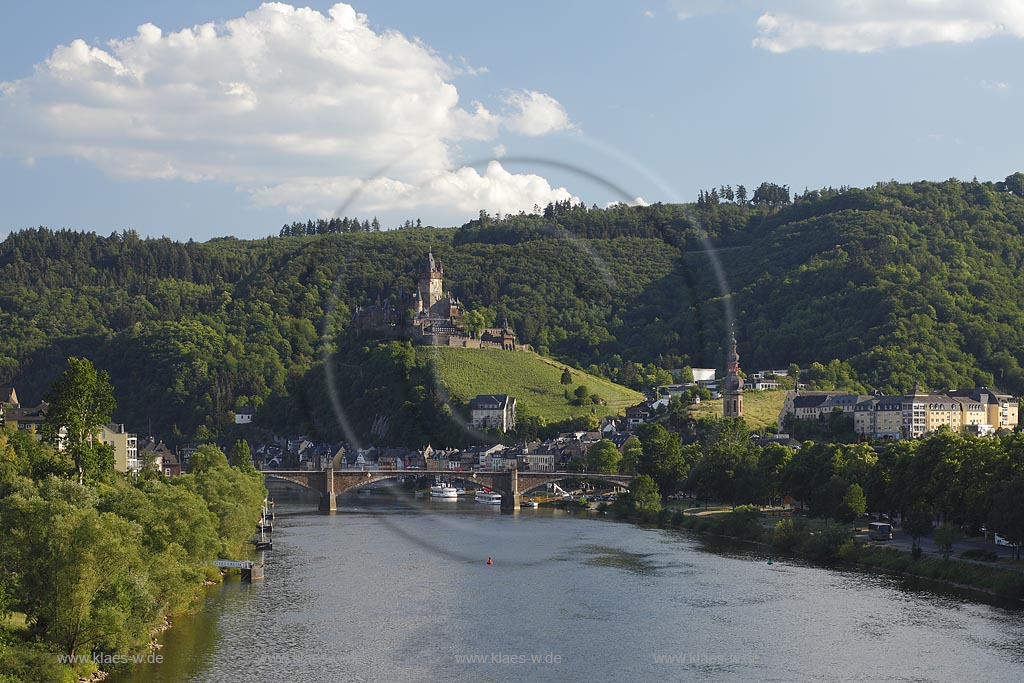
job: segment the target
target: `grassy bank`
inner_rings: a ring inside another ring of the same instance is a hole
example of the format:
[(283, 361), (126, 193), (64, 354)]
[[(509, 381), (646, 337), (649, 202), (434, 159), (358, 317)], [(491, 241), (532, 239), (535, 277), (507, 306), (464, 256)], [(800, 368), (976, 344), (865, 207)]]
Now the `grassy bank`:
[(998, 596), (1017, 600), (1024, 599), (1024, 574), (1016, 571), (950, 559), (946, 560), (930, 557), (913, 557), (908, 553), (893, 549), (871, 546), (860, 543), (849, 543), (841, 547), (838, 552), (839, 559), (859, 566), (893, 572), (903, 575), (923, 578), (987, 592)]
[(946, 560), (929, 557), (914, 557), (909, 553), (862, 543), (851, 537), (849, 526), (838, 524), (825, 525), (811, 524), (800, 518), (784, 518), (772, 527), (765, 527), (759, 511), (753, 506), (741, 506), (728, 512), (700, 515), (686, 513), (682, 510), (666, 508), (656, 515), (640, 518), (626, 517), (632, 521), (673, 529), (684, 529), (771, 546), (777, 552), (798, 555), (820, 562), (837, 562), (945, 583), (1014, 600), (1024, 599), (1024, 573), (1012, 570), (953, 559)]

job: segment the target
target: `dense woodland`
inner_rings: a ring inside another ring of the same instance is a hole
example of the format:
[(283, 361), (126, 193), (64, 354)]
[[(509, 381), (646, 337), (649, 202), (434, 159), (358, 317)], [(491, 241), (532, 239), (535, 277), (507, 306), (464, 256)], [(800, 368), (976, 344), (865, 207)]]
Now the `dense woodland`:
[[(131, 230), (106, 235), (40, 228), (15, 231), (0, 246), (0, 384), (14, 384), (24, 404), (39, 400), (69, 356), (85, 356), (109, 372), (118, 393), (116, 420), (174, 441), (220, 434), (240, 404), (257, 407), (257, 422), (277, 430), (322, 432), (328, 427), (312, 420), (310, 406), (325, 397), (323, 358), (333, 353), (333, 371), (346, 382), (353, 366), (398, 360), (381, 374), (390, 381), (358, 390), (381, 393), (417, 374), (406, 356), (349, 326), (353, 309), (381, 301), (397, 302), (401, 289), (410, 290), (428, 248), (445, 264), (446, 285), (470, 310), (510, 321), (522, 339), (542, 353), (637, 388), (656, 379), (655, 367), (722, 366), (728, 325), (723, 302), (732, 304), (743, 367), (750, 370), (798, 363), (817, 385), (905, 392), (917, 382), (930, 389), (984, 385), (1024, 394), (1024, 306), (1019, 295), (1024, 278), (1024, 173), (997, 182), (881, 183), (868, 189), (823, 189), (794, 195), (785, 187), (766, 183), (750, 192), (725, 186), (701, 192), (697, 204), (596, 208), (566, 202), (514, 216), (481, 215), (457, 229), (421, 227), (409, 220), (401, 230), (379, 231), (365, 220), (345, 219), (285, 226), (276, 237), (250, 241), (222, 238), (203, 243), (141, 238)], [(438, 401), (424, 385), (411, 382), (403, 399), (391, 403), (394, 413)], [(389, 437), (431, 438), (430, 426), (414, 430), (399, 417)], [(368, 436), (372, 415), (357, 415), (356, 429)]]

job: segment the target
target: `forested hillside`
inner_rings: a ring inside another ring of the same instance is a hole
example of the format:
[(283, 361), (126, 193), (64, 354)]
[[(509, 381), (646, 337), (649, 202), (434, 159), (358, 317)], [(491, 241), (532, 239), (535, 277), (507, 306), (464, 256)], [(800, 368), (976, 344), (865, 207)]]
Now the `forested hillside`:
[[(286, 225), (283, 236), (251, 241), (223, 238), (200, 243), (140, 238), (132, 231), (101, 235), (41, 228), (15, 231), (0, 246), (0, 384), (14, 383), (24, 403), (39, 400), (70, 354), (85, 356), (109, 371), (118, 393), (119, 419), (137, 431), (152, 430), (171, 440), (216, 433), (226, 425), (235, 406), (257, 405), (257, 421), (280, 430), (323, 429), (311, 421), (311, 404), (324, 398), (322, 354), (335, 352), (335, 372), (375, 361), (394, 371), (378, 391), (410, 380), (411, 367), (394, 366), (395, 347), (349, 328), (354, 307), (397, 298), (400, 288), (411, 289), (428, 248), (445, 264), (445, 286), (484, 318), (510, 321), (522, 340), (548, 355), (635, 388), (664, 377), (657, 368), (722, 365), (726, 325), (722, 299), (731, 297), (742, 364), (747, 370), (799, 363), (817, 383), (907, 390), (917, 381), (930, 388), (989, 385), (1024, 394), (1024, 309), (1020, 295), (1024, 281), (1024, 173), (999, 182), (885, 183), (871, 188), (809, 191), (793, 199), (787, 189), (765, 183), (748, 199), (725, 187), (702, 193), (697, 204), (599, 209), (567, 204), (550, 206), (539, 214), (496, 217), (485, 214), (459, 228), (415, 228), (380, 233), (365, 222), (338, 229)], [(722, 290), (709, 255), (713, 250), (727, 282)], [(436, 399), (409, 391), (412, 405)], [(368, 436), (370, 424), (354, 425)], [(429, 438), (429, 426), (414, 432)]]

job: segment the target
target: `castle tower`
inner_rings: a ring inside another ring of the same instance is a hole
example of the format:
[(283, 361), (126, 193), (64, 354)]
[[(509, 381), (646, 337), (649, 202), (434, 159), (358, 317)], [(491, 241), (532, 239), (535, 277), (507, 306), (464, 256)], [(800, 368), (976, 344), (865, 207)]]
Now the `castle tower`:
[(743, 380), (739, 373), (739, 356), (737, 350), (737, 345), (734, 330), (730, 338), (730, 348), (727, 356), (726, 375), (722, 382), (723, 408), (724, 417), (743, 417)]
[(422, 311), (429, 314), (433, 308), (443, 297), (443, 268), (440, 263), (435, 261), (431, 251), (430, 251), (424, 268), (420, 275), (418, 290), (420, 307)]

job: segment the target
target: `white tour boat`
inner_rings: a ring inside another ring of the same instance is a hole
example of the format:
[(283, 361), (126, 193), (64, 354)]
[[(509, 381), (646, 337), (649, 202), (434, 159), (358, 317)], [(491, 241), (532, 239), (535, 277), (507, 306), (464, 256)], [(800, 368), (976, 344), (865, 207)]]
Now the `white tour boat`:
[(480, 491), (477, 492), (475, 497), (476, 501), (482, 503), (490, 505), (500, 505), (502, 497), (500, 493), (492, 492)]
[(457, 499), (457, 489), (445, 483), (440, 483), (430, 486), (430, 496), (432, 497), (446, 499)]

